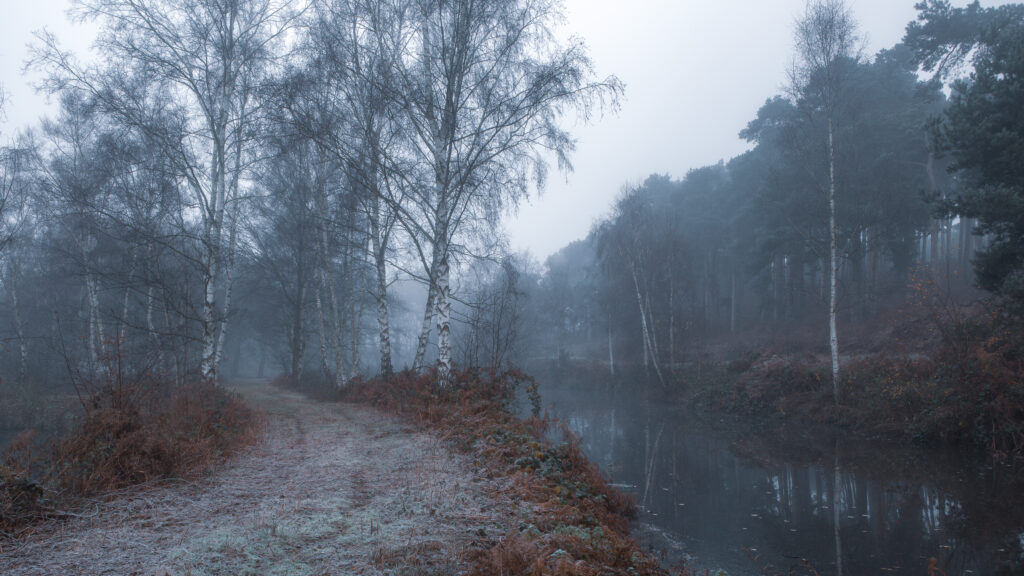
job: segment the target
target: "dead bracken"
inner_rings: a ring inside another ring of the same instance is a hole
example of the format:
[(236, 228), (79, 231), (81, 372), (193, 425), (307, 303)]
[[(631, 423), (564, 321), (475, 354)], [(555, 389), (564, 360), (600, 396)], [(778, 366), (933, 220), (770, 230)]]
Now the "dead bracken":
[[(473, 459), (488, 477), (507, 480), (501, 497), (528, 504), (518, 522), (487, 548), (473, 553), (470, 574), (482, 576), (495, 574), (566, 575), (626, 574), (662, 575), (668, 573), (630, 538), (628, 518), (636, 513), (633, 501), (609, 485), (595, 465), (582, 454), (578, 438), (563, 425), (547, 418), (518, 419), (508, 411), (518, 383), (532, 380), (516, 369), (501, 371), (454, 371), (454, 385), (439, 391), (434, 374), (400, 373), (389, 379), (356, 382), (341, 395), (346, 400), (369, 403), (419, 420)], [(552, 431), (558, 431), (561, 441), (551, 441)]]

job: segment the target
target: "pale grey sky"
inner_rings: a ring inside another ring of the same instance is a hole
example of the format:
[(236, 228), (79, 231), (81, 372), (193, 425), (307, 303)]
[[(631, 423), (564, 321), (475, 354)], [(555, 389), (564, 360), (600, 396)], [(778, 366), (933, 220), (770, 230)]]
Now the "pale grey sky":
[[(543, 195), (529, 199), (506, 223), (514, 250), (528, 250), (541, 260), (567, 243), (586, 235), (595, 220), (605, 214), (624, 183), (638, 183), (650, 173), (665, 173), (681, 178), (688, 170), (734, 156), (746, 148), (737, 135), (768, 97), (780, 92), (791, 57), (793, 21), (804, 10), (805, 0), (566, 0), (566, 33), (584, 37), (601, 76), (614, 73), (626, 83), (626, 97), (618, 114), (594, 119), (592, 124), (575, 128), (579, 143), (574, 159), (575, 171), (567, 176), (553, 171)], [(46, 27), (60, 38), (64, 46), (81, 53), (87, 51), (95, 30), (70, 24), (65, 15), (69, 0), (0, 0), (0, 81), (8, 97), (6, 119), (0, 126), (4, 138), (30, 125), (50, 109), (30, 87), (33, 77), (20, 74), (32, 32)], [(906, 24), (915, 17), (914, 0), (850, 0), (870, 54), (900, 41)]]
[[(747, 148), (738, 135), (768, 97), (778, 94), (786, 81), (786, 71), (792, 60), (793, 21), (804, 11), (805, 0), (652, 0), (625, 2), (618, 0), (566, 0), (568, 28), (587, 41), (600, 74), (616, 73), (626, 84), (626, 97), (618, 116), (606, 117), (575, 131), (579, 140), (573, 171), (568, 177), (553, 174), (543, 195), (530, 199), (507, 224), (513, 248), (527, 249), (540, 260), (564, 245), (587, 234), (594, 221), (606, 214), (624, 183), (637, 184), (652, 172), (681, 177), (689, 170), (737, 155)], [(901, 40), (906, 24), (915, 18), (914, 0), (850, 0), (871, 54)]]

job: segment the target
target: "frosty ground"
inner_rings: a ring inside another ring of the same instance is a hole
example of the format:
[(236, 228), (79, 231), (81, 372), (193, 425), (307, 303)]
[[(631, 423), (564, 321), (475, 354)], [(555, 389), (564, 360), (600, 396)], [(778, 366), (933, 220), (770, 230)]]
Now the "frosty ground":
[(134, 489), (86, 507), (65, 523), (51, 523), (32, 536), (0, 548), (0, 573), (13, 575), (58, 574), (131, 574), (151, 576), (221, 574), (452, 574), (464, 569), (468, 552), (486, 547), (507, 531), (520, 506), (505, 497), (503, 484), (486, 478), (470, 457), (453, 452), (442, 440), (366, 406), (316, 402), (260, 381), (236, 385), (248, 402), (266, 411), (264, 442), (237, 455), (210, 477), (197, 482), (170, 480)]

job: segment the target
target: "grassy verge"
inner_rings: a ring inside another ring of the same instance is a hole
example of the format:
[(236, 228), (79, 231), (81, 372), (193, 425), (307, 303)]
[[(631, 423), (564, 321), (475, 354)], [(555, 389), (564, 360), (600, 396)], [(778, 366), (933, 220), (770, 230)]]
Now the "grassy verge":
[(531, 503), (529, 517), (521, 518), (519, 526), (472, 558), (474, 575), (659, 575), (667, 575), (656, 560), (644, 552), (629, 536), (629, 518), (636, 513), (633, 501), (607, 484), (598, 468), (583, 455), (578, 438), (559, 422), (544, 418), (517, 419), (509, 410), (517, 387), (523, 385), (529, 394), (533, 380), (518, 371), (485, 374), (474, 371), (456, 371), (454, 385), (445, 390), (437, 390), (435, 374), (398, 373), (391, 378), (355, 382), (342, 393), (341, 400), (368, 404), (412, 418), (449, 440), (457, 449), (472, 455), (492, 477), (510, 478), (513, 498)]
[(148, 375), (129, 383), (120, 377), (112, 377), (93, 388), (82, 391), (80, 417), (68, 430), (46, 445), (33, 442), (33, 431), (24, 432), (7, 446), (0, 461), (0, 538), (22, 536), (41, 520), (63, 516), (76, 507), (77, 498), (102, 496), (114, 491), (167, 478), (191, 478), (203, 475), (234, 450), (257, 440), (261, 418), (233, 394), (212, 384), (199, 383), (177, 386)]

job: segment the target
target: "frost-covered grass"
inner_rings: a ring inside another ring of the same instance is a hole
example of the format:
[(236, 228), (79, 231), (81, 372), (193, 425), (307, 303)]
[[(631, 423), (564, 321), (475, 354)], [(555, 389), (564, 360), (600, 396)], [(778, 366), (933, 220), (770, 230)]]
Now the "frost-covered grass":
[[(477, 463), (485, 475), (505, 484), (504, 497), (520, 505), (516, 521), (484, 550), (473, 551), (469, 575), (486, 576), (497, 574), (517, 574), (570, 576), (611, 575), (666, 575), (665, 571), (630, 538), (627, 518), (635, 509), (632, 501), (608, 485), (598, 468), (583, 455), (578, 438), (556, 421), (537, 418), (525, 420), (514, 417), (509, 410), (517, 384), (529, 385), (532, 379), (520, 372), (491, 373), (472, 371), (455, 371), (455, 385), (438, 391), (433, 375), (403, 372), (390, 379), (357, 383), (346, 392), (345, 399), (370, 403), (419, 421)], [(551, 441), (552, 431), (563, 433), (561, 442)]]
[(208, 478), (195, 482), (165, 481), (106, 502), (97, 502), (64, 525), (52, 525), (23, 541), (0, 549), (0, 574), (133, 573), (157, 575), (244, 574), (452, 574), (466, 569), (470, 550), (478, 550), (501, 535), (515, 522), (516, 505), (495, 498), (504, 488), (501, 482), (482, 479), (469, 456), (452, 453), (442, 440), (404, 425), (400, 420), (366, 407), (320, 403), (261, 384), (252, 384), (241, 390), (244, 398), (267, 408), (264, 443), (243, 452)]

